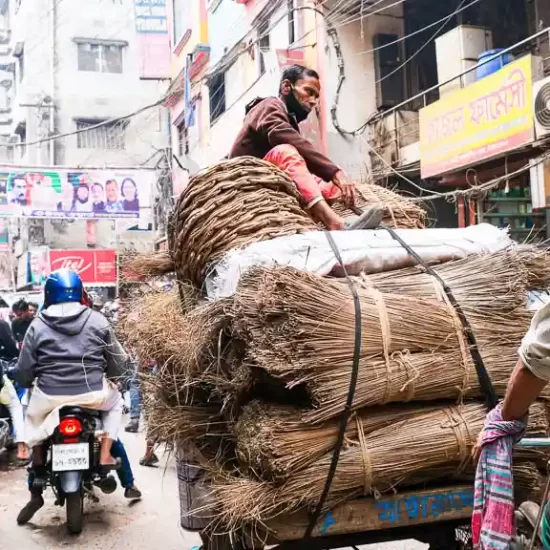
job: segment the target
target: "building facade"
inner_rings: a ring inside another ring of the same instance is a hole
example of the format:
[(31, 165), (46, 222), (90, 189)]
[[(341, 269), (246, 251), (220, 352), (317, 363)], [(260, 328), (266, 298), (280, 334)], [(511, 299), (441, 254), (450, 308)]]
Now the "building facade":
[[(131, 0), (84, 0), (78, 3), (55, 0), (5, 0), (0, 7), (0, 162), (25, 168), (64, 166), (75, 168), (154, 168), (168, 164), (169, 129), (167, 112), (160, 104), (129, 117), (144, 107), (158, 102), (168, 87), (168, 70), (144, 71), (144, 63), (159, 60), (156, 67), (169, 66), (168, 31), (165, 5), (158, 2), (135, 2)], [(153, 247), (155, 236), (153, 229), (153, 207), (142, 211), (139, 222), (104, 220), (83, 221), (79, 220), (17, 219), (10, 222), (11, 239), (15, 246), (16, 262), (33, 247), (47, 246), (53, 249), (132, 248), (142, 251)], [(152, 44), (147, 42), (149, 35), (154, 37)], [(144, 55), (154, 56), (144, 60)]]
[[(538, 140), (534, 128), (535, 111), (528, 114), (533, 128), (531, 141), (438, 172), (421, 170), (429, 161), (421, 146), (421, 111), (473, 86), (485, 75), (477, 61), (504, 50), (502, 65), (531, 53), (541, 70), (534, 72), (525, 93), (530, 93), (536, 80), (547, 75), (550, 57), (549, 37), (550, 9), (546, 0), (487, 0), (452, 4), (430, 0), (382, 0), (375, 3), (363, 0), (313, 2), (309, 0), (199, 0), (187, 9), (184, 0), (172, 0), (172, 89), (174, 93), (170, 103), (172, 130), (172, 148), (179, 160), (178, 194), (190, 174), (225, 157), (241, 125), (245, 106), (252, 98), (277, 94), (281, 68), (296, 61), (319, 71), (323, 89), (319, 108), (303, 126), (303, 132), (355, 179), (366, 179), (418, 195), (433, 194), (471, 185), (472, 169), (480, 181), (504, 175), (508, 168), (538, 155), (546, 148), (546, 138)], [(481, 215), (485, 206), (458, 198), (455, 204), (435, 199), (431, 212), (436, 224), (449, 227), (490, 219)], [(522, 220), (517, 235), (528, 234)], [(510, 219), (505, 217), (496, 223), (509, 225)], [(529, 181), (518, 184), (524, 191)]]

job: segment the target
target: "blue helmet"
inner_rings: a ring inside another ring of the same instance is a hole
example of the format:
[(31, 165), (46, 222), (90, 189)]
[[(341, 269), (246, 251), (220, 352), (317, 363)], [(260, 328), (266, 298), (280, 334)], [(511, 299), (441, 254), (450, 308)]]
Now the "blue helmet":
[(82, 302), (83, 294), (83, 284), (81, 278), (76, 272), (69, 269), (61, 269), (54, 272), (47, 278), (44, 289), (44, 307), (46, 308), (51, 305), (68, 302)]

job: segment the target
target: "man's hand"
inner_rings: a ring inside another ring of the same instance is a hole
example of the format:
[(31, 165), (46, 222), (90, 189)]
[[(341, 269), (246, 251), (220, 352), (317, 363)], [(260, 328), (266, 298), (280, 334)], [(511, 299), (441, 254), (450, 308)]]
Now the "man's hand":
[(29, 458), (29, 451), (27, 445), (24, 443), (20, 442), (18, 443), (17, 444), (17, 459), (21, 461), (27, 461)]
[(332, 182), (335, 186), (339, 188), (342, 193), (342, 200), (345, 205), (350, 206), (354, 206), (356, 197), (356, 189), (354, 184), (349, 178), (343, 170), (339, 170), (334, 176)]

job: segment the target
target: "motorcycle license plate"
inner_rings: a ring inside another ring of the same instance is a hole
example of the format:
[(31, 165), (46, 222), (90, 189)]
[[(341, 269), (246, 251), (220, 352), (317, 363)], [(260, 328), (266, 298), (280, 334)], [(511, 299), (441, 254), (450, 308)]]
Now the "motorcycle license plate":
[(75, 444), (56, 444), (52, 446), (52, 470), (55, 472), (64, 471), (87, 470), (89, 467), (89, 461), (90, 447), (88, 443), (77, 443)]

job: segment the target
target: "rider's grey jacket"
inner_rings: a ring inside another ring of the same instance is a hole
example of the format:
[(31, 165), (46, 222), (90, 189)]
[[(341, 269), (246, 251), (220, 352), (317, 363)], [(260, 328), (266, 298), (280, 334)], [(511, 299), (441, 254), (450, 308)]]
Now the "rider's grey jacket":
[[(28, 329), (14, 376), (23, 387), (31, 387), (35, 380), (38, 388), (48, 395), (77, 395), (102, 390), (105, 375), (110, 379), (123, 378), (128, 357), (117, 339), (109, 323), (103, 315), (79, 304), (61, 304), (57, 306), (52, 306), (39, 314)], [(72, 306), (63, 308), (58, 306)]]

